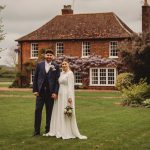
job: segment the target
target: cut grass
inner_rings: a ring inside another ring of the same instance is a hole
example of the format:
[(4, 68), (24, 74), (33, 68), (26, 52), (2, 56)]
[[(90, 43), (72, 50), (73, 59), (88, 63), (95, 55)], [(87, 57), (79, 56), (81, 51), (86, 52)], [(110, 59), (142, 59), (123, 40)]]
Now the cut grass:
[(0, 87), (9, 87), (12, 83), (13, 82), (0, 82)]
[[(24, 92), (11, 92), (12, 97), (6, 97), (0, 96), (0, 149), (3, 150), (60, 150), (125, 150), (146, 150), (150, 149), (150, 109), (142, 108), (122, 107), (114, 104), (120, 101), (117, 97), (121, 95), (117, 92), (89, 92), (76, 92), (76, 112), (78, 125), (81, 133), (84, 135), (88, 136), (88, 140), (78, 140), (80, 139), (67, 140), (57, 139), (53, 137), (31, 137), (33, 130), (35, 100), (35, 98), (30, 91)], [(43, 118), (41, 130), (44, 132), (45, 118), (45, 110), (43, 110)], [(21, 95), (27, 95), (32, 96), (27, 98), (21, 97), (15, 97)], [(9, 95), (9, 92), (2, 92), (1, 90), (0, 94)], [(111, 98), (104, 98), (102, 97), (113, 97)]]

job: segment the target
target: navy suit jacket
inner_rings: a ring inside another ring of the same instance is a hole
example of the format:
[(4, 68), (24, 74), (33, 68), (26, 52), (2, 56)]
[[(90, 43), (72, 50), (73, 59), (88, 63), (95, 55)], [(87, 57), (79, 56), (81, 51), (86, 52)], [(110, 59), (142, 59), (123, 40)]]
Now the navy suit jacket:
[[(50, 90), (51, 94), (52, 93), (58, 94), (59, 86), (58, 79), (60, 75), (60, 71), (59, 66), (55, 61), (52, 61), (51, 65), (54, 65), (55, 68), (54, 69), (52, 68), (51, 67), (48, 73), (48, 82)], [(38, 92), (40, 95), (40, 93), (42, 86), (43, 82), (44, 84), (45, 75), (46, 77), (45, 65), (45, 61), (41, 61), (43, 62), (38, 63), (36, 67), (35, 72), (33, 83), (33, 92)]]

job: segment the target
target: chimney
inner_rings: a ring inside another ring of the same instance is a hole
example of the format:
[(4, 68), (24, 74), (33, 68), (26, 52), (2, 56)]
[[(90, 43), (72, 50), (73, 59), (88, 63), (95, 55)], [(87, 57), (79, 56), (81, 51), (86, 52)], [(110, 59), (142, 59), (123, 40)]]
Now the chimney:
[(142, 31), (143, 33), (150, 32), (150, 7), (147, 1), (148, 0), (144, 0), (144, 5), (142, 7)]
[(62, 15), (73, 14), (73, 10), (71, 9), (71, 5), (64, 5), (64, 8), (62, 10)]

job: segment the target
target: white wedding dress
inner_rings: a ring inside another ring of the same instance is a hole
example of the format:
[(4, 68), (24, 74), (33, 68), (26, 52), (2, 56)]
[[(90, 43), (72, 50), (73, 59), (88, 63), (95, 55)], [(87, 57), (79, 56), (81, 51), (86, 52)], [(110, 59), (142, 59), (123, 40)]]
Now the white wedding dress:
[[(72, 71), (70, 70), (66, 72), (62, 71), (59, 80), (60, 88), (59, 86), (58, 100), (55, 100), (54, 103), (51, 120), (50, 129), (49, 133), (48, 133), (44, 136), (56, 136), (57, 138), (68, 139), (72, 138), (87, 139), (87, 137), (80, 134), (78, 128), (76, 120), (75, 111), (75, 102), (74, 85), (74, 76)], [(68, 98), (72, 98), (73, 113), (72, 117), (67, 117), (64, 113), (64, 108), (67, 106), (68, 102), (67, 103)]]

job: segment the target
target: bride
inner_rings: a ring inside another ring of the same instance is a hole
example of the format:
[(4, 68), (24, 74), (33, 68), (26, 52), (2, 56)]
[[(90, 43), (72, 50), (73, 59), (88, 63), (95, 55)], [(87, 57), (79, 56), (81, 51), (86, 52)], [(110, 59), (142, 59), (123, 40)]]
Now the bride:
[[(74, 77), (73, 73), (69, 68), (69, 64), (66, 59), (62, 63), (62, 71), (59, 80), (60, 87), (59, 88), (58, 99), (54, 101), (54, 103), (51, 120), (50, 127), (50, 131), (46, 134), (43, 136), (56, 136), (57, 138), (68, 139), (72, 138), (87, 139), (87, 137), (80, 134), (80, 132), (79, 132), (76, 120), (75, 109), (75, 104), (74, 85)], [(64, 109), (67, 107), (65, 106), (71, 106), (73, 109), (72, 114), (69, 118), (68, 116), (64, 114)]]

